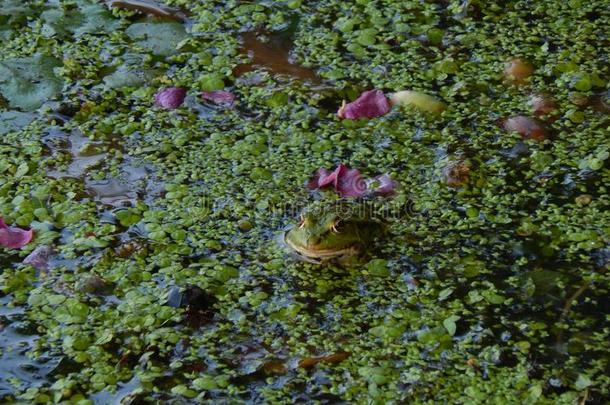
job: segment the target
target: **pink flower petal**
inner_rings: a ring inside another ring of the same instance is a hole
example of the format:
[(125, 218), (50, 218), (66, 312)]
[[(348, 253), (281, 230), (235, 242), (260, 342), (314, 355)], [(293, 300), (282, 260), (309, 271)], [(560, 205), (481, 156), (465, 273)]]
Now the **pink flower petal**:
[(225, 91), (213, 91), (209, 92), (203, 92), (202, 97), (207, 100), (211, 101), (217, 104), (224, 104), (229, 105), (233, 103), (235, 96), (231, 92)]
[(312, 179), (308, 184), (308, 187), (312, 189), (319, 188), (324, 188), (332, 185), (339, 194), (344, 197), (353, 197), (362, 196), (366, 190), (366, 184), (362, 178), (360, 172), (356, 169), (350, 169), (341, 163), (334, 171), (330, 172), (329, 170), (322, 168), (318, 170)]
[(384, 196), (392, 195), (398, 183), (390, 178), (390, 176), (386, 174), (382, 174), (375, 177), (370, 183), (377, 183), (377, 187), (371, 190), (373, 194), (377, 195)]
[(366, 183), (357, 169), (349, 169), (342, 165), (339, 166), (343, 169), (337, 177), (335, 188), (342, 197), (358, 197), (363, 195), (366, 191)]
[(29, 243), (32, 239), (34, 233), (32, 229), (28, 230), (24, 230), (16, 227), (7, 226), (2, 218), (0, 218), (0, 245), (1, 245), (10, 249), (15, 249), (20, 248), (25, 245)]
[(28, 264), (39, 270), (48, 270), (48, 261), (49, 257), (52, 253), (52, 247), (45, 245), (39, 246), (33, 251), (23, 260), (23, 264)]
[(166, 109), (175, 109), (179, 107), (183, 102), (185, 98), (186, 94), (186, 89), (177, 87), (171, 87), (160, 90), (155, 96), (155, 104)]
[(373, 118), (381, 116), (389, 112), (391, 107), (387, 99), (381, 90), (370, 90), (363, 92), (355, 101), (343, 105), (339, 110), (337, 114), (339, 118), (346, 119)]

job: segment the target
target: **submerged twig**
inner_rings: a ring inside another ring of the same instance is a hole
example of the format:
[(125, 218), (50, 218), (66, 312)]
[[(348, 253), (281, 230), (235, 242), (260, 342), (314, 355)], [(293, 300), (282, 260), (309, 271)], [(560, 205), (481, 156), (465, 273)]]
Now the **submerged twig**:
[(570, 311), (574, 301), (576, 301), (589, 286), (589, 283), (585, 283), (567, 300), (563, 308), (561, 318), (562, 320), (566, 318)]

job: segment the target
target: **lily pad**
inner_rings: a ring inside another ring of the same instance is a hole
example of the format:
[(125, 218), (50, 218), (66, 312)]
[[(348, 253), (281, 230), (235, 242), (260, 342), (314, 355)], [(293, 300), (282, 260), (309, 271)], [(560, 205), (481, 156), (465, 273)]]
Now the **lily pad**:
[(15, 111), (7, 111), (5, 112), (0, 112), (0, 135), (3, 135), (13, 131), (17, 131), (21, 129), (26, 126), (33, 121), (34, 115), (30, 113), (26, 113)]
[(156, 73), (153, 69), (144, 67), (143, 64), (143, 55), (128, 54), (123, 57), (123, 63), (118, 67), (116, 71), (105, 77), (104, 77), (103, 81), (108, 88), (115, 89), (123, 87), (138, 87), (143, 85), (154, 78)]
[(159, 23), (147, 22), (145, 23), (136, 23), (127, 28), (125, 32), (128, 36), (137, 42), (141, 46), (151, 51), (156, 55), (167, 56), (178, 53), (178, 46), (180, 42), (186, 39), (188, 35), (183, 25), (175, 22), (165, 22)]
[(61, 62), (55, 58), (43, 55), (37, 54), (31, 57), (11, 59), (0, 61), (0, 92), (4, 98), (8, 100), (11, 107), (30, 111), (39, 107), (47, 100), (59, 94), (63, 86), (63, 81), (54, 74), (54, 68), (61, 66)]
[(33, 14), (34, 10), (29, 6), (27, 1), (19, 0), (0, 0), (0, 22), (4, 22), (1, 17), (8, 17), (8, 23), (15, 19)]
[(41, 15), (42, 20), (46, 22), (43, 27), (43, 32), (45, 36), (50, 37), (56, 35), (64, 35), (68, 33), (72, 33), (77, 37), (86, 34), (105, 33), (112, 32), (120, 27), (121, 21), (112, 17), (112, 15), (105, 7), (100, 4), (88, 2), (79, 5), (78, 9), (69, 10), (63, 9), (51, 9), (44, 11)]

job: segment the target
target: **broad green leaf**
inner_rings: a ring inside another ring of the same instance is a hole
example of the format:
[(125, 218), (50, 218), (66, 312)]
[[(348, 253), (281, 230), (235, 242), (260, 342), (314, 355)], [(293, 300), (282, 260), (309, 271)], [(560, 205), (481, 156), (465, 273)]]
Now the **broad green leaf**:
[(157, 55), (166, 56), (172, 55), (178, 53), (178, 44), (189, 36), (188, 35), (183, 25), (175, 22), (165, 22), (159, 23), (147, 22), (145, 23), (136, 23), (127, 28), (125, 32), (129, 37), (136, 41), (136, 43)]
[[(5, 16), (9, 17), (9, 22), (11, 18), (17, 18), (25, 16), (32, 15), (35, 11), (28, 3), (28, 1), (20, 0), (0, 0), (0, 16)], [(0, 18), (0, 22), (2, 21)]]
[(85, 4), (80, 4), (78, 8), (69, 10), (57, 8), (50, 9), (45, 11), (41, 14), (41, 18), (45, 23), (43, 26), (43, 35), (50, 37), (56, 35), (62, 36), (73, 32), (77, 37), (86, 34), (106, 33), (111, 32), (119, 28), (121, 24), (120, 20), (113, 18), (111, 13), (103, 6), (97, 3), (85, 2)]
[(455, 334), (456, 330), (456, 323), (460, 318), (460, 316), (453, 315), (443, 320), (443, 325), (451, 337)]
[(60, 61), (52, 57), (37, 54), (31, 57), (18, 58), (0, 61), (0, 94), (9, 101), (9, 105), (13, 108), (18, 108), (29, 111), (34, 110), (39, 107), (47, 100), (59, 94), (63, 86), (63, 81), (55, 75), (53, 69), (62, 65)]
[(593, 383), (590, 378), (590, 377), (585, 374), (579, 374), (574, 384), (575, 388), (579, 390), (583, 390), (592, 385)]

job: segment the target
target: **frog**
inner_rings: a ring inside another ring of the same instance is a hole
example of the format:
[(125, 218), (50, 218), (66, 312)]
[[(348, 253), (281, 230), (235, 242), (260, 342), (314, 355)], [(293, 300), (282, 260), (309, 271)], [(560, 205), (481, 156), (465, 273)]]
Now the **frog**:
[(283, 242), (298, 258), (304, 261), (317, 264), (333, 261), (345, 263), (362, 255), (375, 239), (384, 235), (386, 231), (386, 223), (380, 218), (375, 216), (371, 205), (353, 203), (337, 202), (333, 204), (319, 205), (307, 208), (301, 213), (298, 225), (293, 226), (284, 233)]

